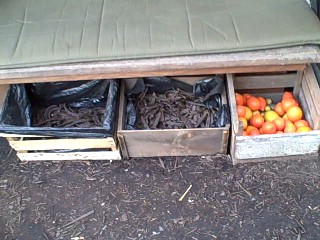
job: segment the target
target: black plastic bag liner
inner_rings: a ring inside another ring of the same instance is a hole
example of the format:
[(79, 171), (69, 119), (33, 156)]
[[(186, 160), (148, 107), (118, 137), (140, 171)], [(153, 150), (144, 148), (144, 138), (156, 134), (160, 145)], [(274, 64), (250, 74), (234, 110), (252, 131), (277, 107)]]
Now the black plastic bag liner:
[(163, 94), (167, 91), (174, 89), (180, 89), (187, 92), (193, 92), (195, 97), (203, 97), (205, 106), (209, 109), (214, 109), (216, 112), (216, 116), (211, 127), (223, 127), (230, 123), (230, 113), (228, 105), (222, 103), (221, 95), (224, 88), (224, 80), (218, 76), (214, 76), (207, 79), (199, 81), (193, 86), (184, 82), (183, 82), (166, 77), (160, 77), (142, 78), (138, 79), (135, 85), (131, 90), (126, 93), (127, 97), (126, 114), (126, 129), (131, 130), (137, 130), (136, 125), (139, 119), (139, 117), (136, 111), (135, 104), (136, 100), (140, 93), (146, 91), (150, 94), (154, 92), (158, 94)]
[[(104, 137), (113, 136), (116, 122), (116, 116), (119, 93), (119, 83), (114, 80), (94, 80), (90, 81), (66, 82), (41, 83), (33, 84), (23, 84), (11, 85), (10, 87), (0, 114), (0, 132), (4, 133), (47, 136), (58, 137), (77, 137), (81, 138), (90, 137)], [(65, 103), (68, 107), (77, 108), (82, 108), (105, 107), (103, 126), (99, 127), (83, 128), (68, 127), (64, 128), (40, 127), (32, 127), (32, 107), (46, 107), (50, 105)]]

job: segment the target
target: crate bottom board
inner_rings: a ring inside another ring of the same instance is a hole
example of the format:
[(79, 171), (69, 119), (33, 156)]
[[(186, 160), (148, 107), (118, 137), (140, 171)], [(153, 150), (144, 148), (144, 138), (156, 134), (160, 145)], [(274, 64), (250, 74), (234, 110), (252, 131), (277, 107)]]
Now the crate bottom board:
[[(13, 136), (7, 135), (6, 137), (10, 145), (17, 153), (18, 158), (22, 161), (53, 161), (76, 160), (121, 160), (120, 152), (116, 145), (114, 139), (110, 137), (101, 139), (83, 139), (79, 138), (73, 139), (53, 139), (49, 137), (42, 140), (43, 136), (32, 136), (33, 140), (25, 140), (26, 136)], [(67, 152), (61, 152), (61, 150), (72, 150)]]
[(97, 160), (121, 160), (120, 152), (118, 151), (101, 151), (99, 152), (81, 152), (59, 153), (17, 153), (18, 158), (22, 161), (64, 161)]
[(320, 145), (320, 131), (313, 131), (306, 133), (291, 133), (272, 135), (264, 135), (251, 137), (243, 136), (235, 136), (235, 147), (237, 150), (233, 156), (236, 161), (239, 161), (251, 159), (261, 159), (278, 158), (294, 156), (302, 156), (306, 155), (315, 156), (319, 155)]

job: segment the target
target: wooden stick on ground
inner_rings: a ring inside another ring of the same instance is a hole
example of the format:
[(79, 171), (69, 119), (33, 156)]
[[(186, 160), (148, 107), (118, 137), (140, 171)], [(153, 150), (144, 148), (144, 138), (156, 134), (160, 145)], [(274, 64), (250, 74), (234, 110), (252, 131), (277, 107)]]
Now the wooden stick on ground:
[(85, 218), (89, 216), (94, 213), (94, 210), (91, 211), (79, 217), (68, 223), (63, 226), (63, 227), (67, 227)]
[(192, 185), (190, 185), (186, 191), (184, 193), (179, 199), (180, 202), (183, 201), (183, 200), (192, 187)]

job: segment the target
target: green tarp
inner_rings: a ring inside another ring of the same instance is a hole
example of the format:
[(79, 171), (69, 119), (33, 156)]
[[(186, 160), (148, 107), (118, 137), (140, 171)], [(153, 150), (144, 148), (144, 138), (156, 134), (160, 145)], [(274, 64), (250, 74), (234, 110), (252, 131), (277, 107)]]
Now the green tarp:
[(8, 68), (45, 65), (63, 63), (144, 58), (166, 56), (178, 56), (263, 49), (306, 44), (320, 44), (320, 23), (307, 4), (305, 0), (0, 0), (0, 68)]

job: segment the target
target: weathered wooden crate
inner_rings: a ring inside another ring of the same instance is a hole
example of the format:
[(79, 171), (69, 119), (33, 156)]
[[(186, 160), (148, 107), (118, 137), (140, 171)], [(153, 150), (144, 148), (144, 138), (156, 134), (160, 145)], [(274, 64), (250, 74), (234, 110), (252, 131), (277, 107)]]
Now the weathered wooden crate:
[[(16, 134), (0, 134), (0, 137), (3, 137), (7, 139), (10, 145), (17, 153), (20, 160), (25, 161), (45, 161), (50, 160), (54, 161), (71, 160), (120, 160), (121, 158), (120, 152), (116, 144), (116, 139), (112, 137), (104, 138), (55, 138), (47, 136), (24, 135)], [(8, 89), (8, 85), (0, 85), (0, 109), (2, 108)]]
[[(255, 162), (267, 160), (301, 159), (319, 156), (320, 142), (320, 89), (311, 66), (308, 66), (306, 70), (295, 73), (282, 73), (270, 75), (262, 75), (240, 76), (229, 74), (227, 76), (228, 96), (231, 112), (232, 125), (231, 134), (230, 153), (234, 164), (249, 162)], [(280, 100), (283, 92), (287, 88), (293, 88), (295, 95), (302, 107), (306, 118), (315, 130), (310, 132), (302, 133), (289, 133), (270, 135), (248, 136), (242, 136), (243, 132), (243, 126), (237, 115), (235, 97), (235, 90), (241, 92), (256, 93), (257, 95), (266, 96), (274, 100)]]
[[(174, 129), (152, 130), (125, 130), (125, 113), (126, 107), (125, 84), (122, 84), (120, 94), (118, 129), (118, 140), (123, 158), (127, 159), (131, 157), (142, 157), (165, 156), (195, 156), (221, 154), (227, 153), (228, 142), (230, 125), (220, 128), (208, 128), (186, 129)], [(222, 97), (223, 103), (227, 103), (226, 92)]]

